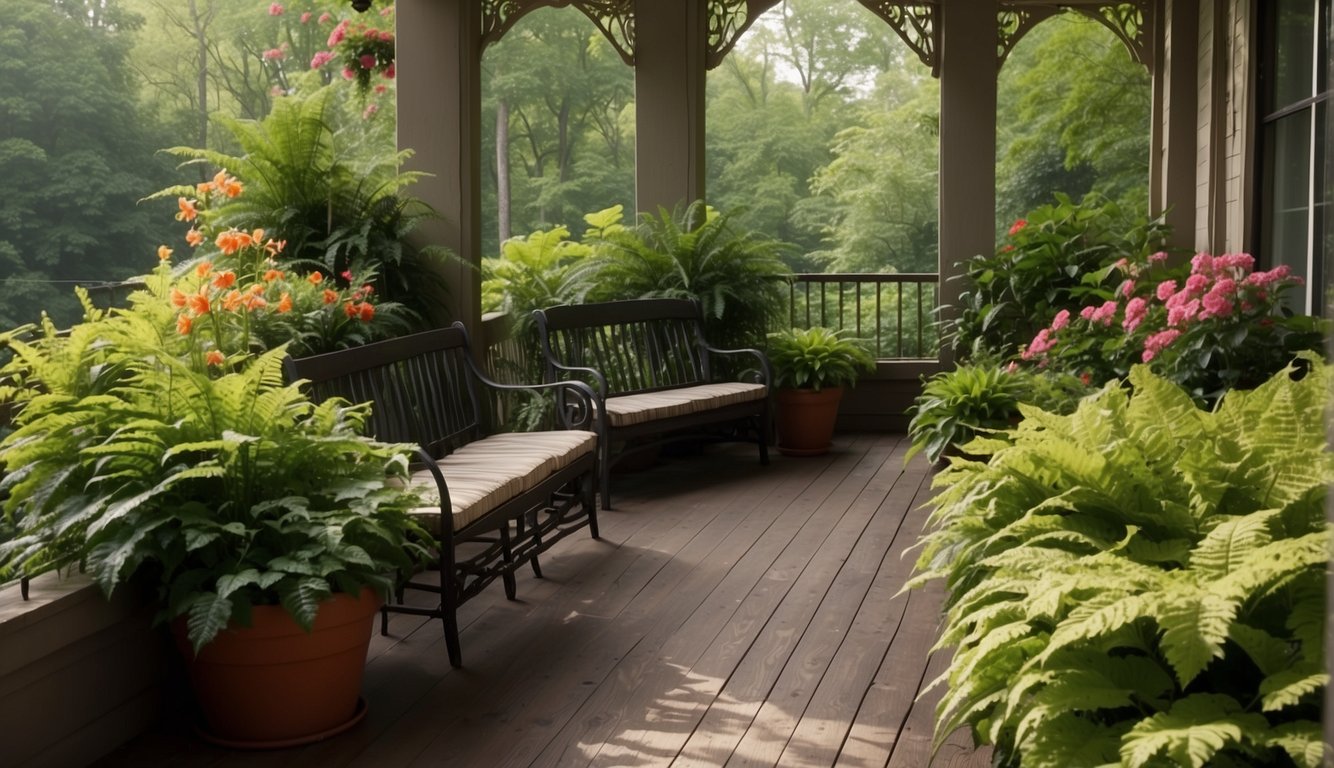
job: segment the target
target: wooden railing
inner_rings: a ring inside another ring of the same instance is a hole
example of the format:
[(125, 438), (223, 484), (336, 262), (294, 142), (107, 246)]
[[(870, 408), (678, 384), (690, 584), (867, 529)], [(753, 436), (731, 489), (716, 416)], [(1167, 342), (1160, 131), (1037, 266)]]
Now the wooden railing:
[(850, 334), (869, 340), (878, 360), (935, 360), (938, 355), (939, 338), (934, 322), (939, 294), (939, 276), (934, 273), (804, 273), (795, 275), (789, 287), (789, 319), (793, 327), (823, 326), (847, 330)]

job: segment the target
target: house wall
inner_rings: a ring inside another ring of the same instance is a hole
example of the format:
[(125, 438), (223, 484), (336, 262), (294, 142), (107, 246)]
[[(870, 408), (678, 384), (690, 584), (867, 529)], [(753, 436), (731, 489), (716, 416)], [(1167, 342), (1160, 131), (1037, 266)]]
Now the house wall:
[(1251, 3), (1247, 0), (1203, 0), (1199, 5), (1196, 47), (1194, 210), (1192, 244), (1195, 249), (1219, 253), (1247, 250), (1249, 242), (1250, 170), (1252, 159), (1250, 122), (1252, 93)]

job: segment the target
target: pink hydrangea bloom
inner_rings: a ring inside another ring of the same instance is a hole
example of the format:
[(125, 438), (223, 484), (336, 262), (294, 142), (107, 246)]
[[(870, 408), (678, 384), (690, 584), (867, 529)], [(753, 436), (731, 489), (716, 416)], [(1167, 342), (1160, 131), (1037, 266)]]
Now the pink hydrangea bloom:
[(1158, 285), (1156, 291), (1156, 297), (1161, 301), (1166, 301), (1176, 292), (1177, 286), (1175, 280), (1166, 280)]
[(1202, 302), (1198, 299), (1192, 299), (1174, 306), (1170, 306), (1168, 314), (1168, 325), (1171, 327), (1180, 327), (1196, 319), (1200, 312)]
[(282, 58), (284, 54), (282, 50), (277, 48), (273, 48), (263, 52), (262, 57), (265, 61), (270, 61)]
[(1173, 329), (1168, 329), (1149, 336), (1145, 342), (1145, 347), (1142, 356), (1142, 361), (1145, 363), (1152, 361), (1161, 351), (1173, 342), (1181, 335), (1180, 331)]
[(1168, 258), (1168, 254), (1162, 250), (1149, 256), (1148, 260), (1150, 264), (1159, 264), (1165, 262)]
[(1125, 279), (1119, 287), (1118, 290), (1120, 296), (1127, 297), (1133, 294), (1136, 285), (1134, 279)]
[(268, 7), (268, 14), (271, 16), (282, 16), (285, 10), (282, 4), (275, 2)]
[(1254, 268), (1255, 260), (1251, 255), (1244, 253), (1238, 253), (1236, 254), (1228, 254), (1218, 257), (1214, 260), (1214, 266), (1216, 270), (1233, 270), (1243, 274), (1248, 273)]
[(347, 20), (343, 20), (337, 25), (331, 33), (326, 44), (329, 48), (333, 48), (345, 39), (347, 30), (349, 23)]
[(304, 24), (309, 23), (313, 15), (313, 12), (304, 12), (300, 17), (300, 23)]
[(1080, 317), (1085, 320), (1091, 320), (1096, 308), (1091, 306), (1086, 306), (1081, 309), (1080, 313)]
[(376, 57), (372, 54), (365, 54), (360, 56), (358, 60), (363, 69), (370, 70), (374, 68), (376, 64)]
[(312, 69), (319, 69), (327, 64), (335, 58), (335, 54), (330, 51), (318, 51), (312, 58), (310, 65)]
[(1051, 331), (1058, 331), (1068, 326), (1070, 319), (1070, 312), (1066, 309), (1061, 309), (1055, 316), (1051, 324)]
[(1209, 253), (1201, 252), (1191, 259), (1192, 273), (1208, 275), (1212, 273), (1214, 268), (1214, 259)]
[(1053, 347), (1055, 346), (1055, 340), (1051, 335), (1050, 329), (1044, 328), (1039, 331), (1030, 344), (1026, 347), (1021, 356), (1025, 360), (1030, 360), (1043, 355)]
[(1105, 326), (1110, 326), (1114, 319), (1116, 313), (1119, 306), (1117, 302), (1113, 300), (1108, 300), (1102, 305), (1094, 310), (1089, 320), (1095, 323), (1100, 323)]
[(1201, 311), (1199, 316), (1202, 320), (1211, 317), (1227, 317), (1233, 312), (1233, 304), (1221, 293), (1212, 291), (1202, 299), (1203, 311)]
[(357, 75), (355, 71), (349, 68), (344, 68), (342, 71), (342, 75), (344, 79), (351, 80), (355, 79)]
[(1123, 321), (1123, 327), (1126, 332), (1133, 333), (1136, 329), (1143, 321), (1147, 315), (1148, 307), (1147, 301), (1140, 297), (1136, 297), (1129, 300), (1126, 305), (1125, 314)]
[(331, 22), (333, 17), (328, 12), (324, 12), (319, 16), (318, 21), (319, 24), (325, 24)]

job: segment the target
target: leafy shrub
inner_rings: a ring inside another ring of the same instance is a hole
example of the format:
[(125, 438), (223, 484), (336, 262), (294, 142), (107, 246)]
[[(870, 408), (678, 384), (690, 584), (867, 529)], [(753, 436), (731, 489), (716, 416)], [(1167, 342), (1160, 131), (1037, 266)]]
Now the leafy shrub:
[(942, 646), (957, 646), (938, 713), (938, 739), (967, 723), (980, 743), (996, 744), (998, 765), (1060, 768), (1121, 763), (1132, 768), (1156, 766), (1320, 765), (1321, 696), (1328, 679), (1323, 666), (1325, 579), (1329, 543), (1323, 500), (1334, 473), (1322, 419), (1331, 373), (1311, 359), (1312, 369), (1299, 381), (1289, 367), (1253, 391), (1230, 391), (1213, 412), (1201, 411), (1184, 391), (1139, 365), (1129, 373), (1133, 391), (1110, 384), (1065, 417), (1022, 406), (1026, 418), (1008, 442), (978, 439), (966, 447), (990, 462), (959, 461), (935, 478), (935, 530), (926, 537), (915, 583), (943, 577), (949, 590)]
[(1198, 400), (1211, 403), (1229, 388), (1252, 388), (1285, 366), (1298, 352), (1322, 348), (1322, 321), (1309, 316), (1295, 315), (1284, 306), (1284, 292), (1301, 282), (1284, 265), (1266, 272), (1254, 272), (1254, 259), (1246, 254), (1210, 255), (1202, 252), (1194, 257), (1186, 276), (1169, 269), (1159, 276), (1155, 257), (1147, 265), (1119, 262), (1111, 273), (1124, 278), (1115, 295), (1098, 306), (1085, 306), (1077, 316), (1063, 309), (1046, 328), (1040, 329), (1024, 350), (1022, 358), (1104, 381), (1124, 375), (1134, 363), (1148, 363), (1152, 370), (1184, 386)]
[[(361, 157), (350, 136), (336, 130), (331, 121), (334, 89), (322, 89), (309, 96), (289, 96), (277, 101), (272, 112), (262, 121), (226, 119), (222, 121), (244, 152), (240, 157), (205, 149), (177, 147), (165, 151), (194, 163), (230, 169), (250, 190), (244, 198), (230, 201), (210, 214), (213, 225), (247, 231), (262, 228), (285, 239), (288, 256), (345, 287), (344, 273), (375, 273), (377, 291), (387, 299), (403, 303), (428, 325), (441, 318), (439, 296), (444, 287), (434, 264), (444, 255), (438, 248), (418, 248), (409, 238), (421, 222), (435, 214), (424, 203), (402, 192), (421, 175), (398, 172), (406, 152), (386, 157)], [(189, 195), (192, 187), (172, 187), (152, 197)]]
[(1148, 221), (1097, 195), (1088, 195), (1078, 205), (1059, 193), (1055, 203), (1037, 208), (1011, 226), (1005, 242), (994, 254), (976, 255), (963, 264), (964, 287), (959, 298), (959, 316), (948, 331), (946, 341), (965, 359), (976, 348), (1000, 354), (1014, 354), (1063, 309), (1075, 312), (1092, 301), (1110, 296), (1115, 286), (1111, 265), (1122, 259), (1142, 264), (1149, 254), (1159, 250), (1169, 231), (1160, 219)]
[(1069, 374), (1046, 371), (1033, 371), (993, 362), (975, 362), (937, 373), (925, 381), (923, 391), (907, 412), (911, 418), (908, 431), (912, 442), (907, 459), (922, 451), (932, 463), (938, 462), (948, 450), (960, 448), (980, 433), (1009, 428), (1019, 418), (1019, 403), (1028, 403), (1056, 413), (1068, 413), (1080, 397), (1088, 392), (1087, 383)]
[(703, 311), (705, 338), (724, 348), (755, 347), (784, 317), (787, 304), (782, 277), (791, 273), (780, 257), (784, 245), (753, 233), (734, 231), (728, 214), (720, 214), (699, 200), (672, 213), (660, 208), (658, 215), (644, 214), (635, 228), (608, 226), (598, 233), (595, 256), (579, 268), (574, 276), (585, 284), (587, 301), (604, 301), (641, 298), (682, 298), (698, 300)]
[(774, 386), (819, 391), (824, 387), (852, 386), (861, 373), (875, 371), (875, 361), (864, 340), (851, 338), (843, 332), (821, 327), (794, 329), (769, 334), (767, 353), (774, 371)]

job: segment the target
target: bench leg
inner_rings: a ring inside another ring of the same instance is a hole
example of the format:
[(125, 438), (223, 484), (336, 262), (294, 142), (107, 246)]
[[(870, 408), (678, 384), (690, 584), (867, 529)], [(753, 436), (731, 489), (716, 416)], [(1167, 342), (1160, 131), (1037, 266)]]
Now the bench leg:
[(443, 538), (439, 542), (439, 555), (438, 562), (441, 593), (440, 612), (449, 660), (453, 668), (462, 668), (461, 647), (456, 613), (457, 605), (457, 596), (460, 592), (452, 542)]
[(502, 558), (506, 566), (502, 574), (502, 578), (506, 598), (511, 601), (515, 600), (517, 595), (517, 586), (512, 566), (514, 562), (508, 522), (500, 530), (500, 540), (502, 552)]
[(600, 539), (597, 515), (597, 507), (593, 472), (589, 472), (581, 481), (582, 504), (589, 521), (590, 532), (593, 539)]
[(609, 440), (604, 440), (600, 446), (601, 459), (599, 463), (598, 471), (600, 479), (600, 491), (602, 508), (605, 510), (611, 510), (610, 491), (610, 449)]

